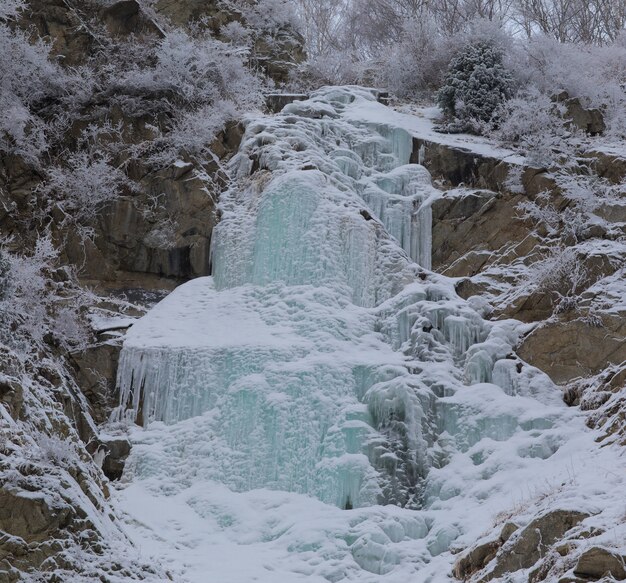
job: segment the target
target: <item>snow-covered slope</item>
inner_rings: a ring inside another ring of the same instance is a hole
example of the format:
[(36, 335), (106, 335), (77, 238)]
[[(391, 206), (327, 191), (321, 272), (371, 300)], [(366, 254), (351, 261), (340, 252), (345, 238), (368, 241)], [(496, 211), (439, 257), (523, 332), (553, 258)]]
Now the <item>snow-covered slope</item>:
[(118, 380), (122, 401), (117, 417), (142, 418), (145, 428), (132, 430), (133, 450), (116, 499), (125, 514), (128, 532), (147, 556), (159, 557), (178, 580), (243, 582), (340, 581), (447, 581), (455, 552), (492, 530), (503, 515), (520, 514), (537, 497), (563, 508), (613, 518), (612, 492), (622, 477), (597, 479), (616, 459), (610, 450), (594, 454), (594, 433), (585, 428), (582, 414), (563, 405), (560, 392), (547, 376), (518, 359), (511, 351), (524, 327), (515, 321), (484, 321), (481, 298), (459, 299), (451, 280), (430, 272), (430, 202), (438, 196), (424, 167), (409, 164), (411, 137), (368, 90), (353, 88), (322, 89), (309, 100), (288, 105), (278, 116), (249, 120), (241, 149), (231, 165), (237, 183), (222, 199), (222, 219), (214, 234), (214, 277), (195, 280), (177, 289), (130, 330), (121, 356)]

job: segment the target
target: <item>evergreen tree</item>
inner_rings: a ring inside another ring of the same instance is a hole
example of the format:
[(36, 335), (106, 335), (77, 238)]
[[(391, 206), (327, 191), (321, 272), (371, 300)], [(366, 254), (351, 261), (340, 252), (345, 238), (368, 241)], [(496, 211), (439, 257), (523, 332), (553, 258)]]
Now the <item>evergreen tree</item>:
[(478, 131), (481, 122), (489, 121), (497, 107), (510, 98), (514, 79), (502, 64), (503, 52), (488, 42), (480, 41), (468, 45), (451, 61), (444, 83), (437, 95), (438, 104), (452, 122), (445, 128), (449, 131)]

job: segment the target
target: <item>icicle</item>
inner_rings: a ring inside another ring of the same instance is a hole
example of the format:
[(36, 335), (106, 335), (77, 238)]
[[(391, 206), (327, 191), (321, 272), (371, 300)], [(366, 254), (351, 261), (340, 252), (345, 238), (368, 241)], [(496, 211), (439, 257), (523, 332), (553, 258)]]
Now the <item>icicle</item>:
[(499, 386), (509, 395), (514, 395), (518, 394), (518, 379), (522, 364), (518, 361), (513, 359), (501, 359), (496, 362), (493, 368), (493, 383)]
[(480, 341), (482, 329), (480, 320), (476, 317), (471, 317), (451, 315), (446, 315), (444, 319), (443, 327), (446, 338), (453, 347), (458, 355), (465, 355), (470, 346)]
[(479, 350), (467, 358), (465, 366), (465, 376), (469, 385), (480, 383), (491, 382), (493, 363), (490, 354), (485, 350)]

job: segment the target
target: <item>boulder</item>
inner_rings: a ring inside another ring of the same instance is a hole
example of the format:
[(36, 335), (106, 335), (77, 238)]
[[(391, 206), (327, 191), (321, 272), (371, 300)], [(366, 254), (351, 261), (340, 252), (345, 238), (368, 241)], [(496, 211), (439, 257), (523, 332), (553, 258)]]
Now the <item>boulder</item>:
[(561, 104), (565, 109), (563, 116), (569, 125), (573, 126), (591, 135), (598, 135), (603, 133), (606, 128), (602, 112), (598, 109), (584, 107), (579, 98), (572, 98), (567, 91), (564, 91), (552, 97), (552, 101)]
[(547, 373), (555, 383), (566, 383), (577, 377), (596, 375), (611, 364), (618, 364), (626, 360), (626, 344), (623, 339), (626, 335), (626, 318), (619, 314), (602, 314), (600, 323), (591, 322), (581, 318), (569, 319), (559, 319), (544, 323), (536, 328), (523, 339), (517, 350), (518, 356)]
[(529, 569), (549, 552), (551, 546), (562, 538), (571, 529), (591, 515), (580, 511), (559, 509), (547, 512), (534, 519), (526, 526), (514, 532), (510, 537), (501, 547), (484, 572), (476, 581), (482, 583), (522, 569)]
[(103, 19), (109, 33), (115, 36), (126, 36), (132, 34), (136, 35), (145, 34), (153, 34), (160, 37), (164, 36), (160, 28), (149, 18), (143, 12), (139, 3), (137, 0), (121, 0), (105, 8), (103, 12)]
[(599, 109), (583, 107), (578, 98), (573, 98), (565, 101), (566, 112), (565, 117), (576, 127), (593, 136), (600, 135), (605, 131), (606, 127), (602, 113)]
[(590, 150), (585, 155), (592, 160), (592, 166), (594, 170), (600, 177), (605, 178), (610, 182), (614, 184), (620, 184), (626, 177), (626, 158), (621, 151), (608, 151)]
[(455, 563), (453, 567), (453, 575), (457, 578), (463, 580), (467, 580), (475, 573), (483, 569), (496, 555), (501, 546), (508, 540), (519, 527), (512, 522), (505, 523), (496, 539), (488, 540), (477, 545), (464, 552)]
[(72, 519), (74, 509), (59, 500), (56, 504), (44, 493), (31, 492), (5, 486), (0, 491), (0, 530), (22, 539), (29, 543), (45, 540), (51, 531), (57, 531), (66, 527)]
[(129, 455), (131, 450), (131, 444), (126, 438), (107, 438), (102, 440), (103, 446), (107, 449), (102, 468), (104, 474), (111, 480), (119, 480), (122, 476), (125, 465), (125, 462)]
[(597, 580), (605, 576), (609, 576), (616, 580), (626, 580), (626, 557), (614, 551), (598, 546), (594, 546), (584, 552), (579, 558), (576, 566), (574, 570), (574, 575), (582, 577), (589, 580)]

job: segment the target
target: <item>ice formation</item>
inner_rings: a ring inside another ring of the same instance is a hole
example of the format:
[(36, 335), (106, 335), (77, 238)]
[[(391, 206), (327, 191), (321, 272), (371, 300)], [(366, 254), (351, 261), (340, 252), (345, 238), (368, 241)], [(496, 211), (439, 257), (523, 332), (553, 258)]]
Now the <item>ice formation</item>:
[(407, 561), (414, 573), (448, 549), (455, 539), (476, 527), (462, 510), (453, 521), (442, 519), (441, 508), (465, 495), (473, 501), (466, 506), (476, 508), (488, 500), (490, 490), (503, 491), (509, 486), (499, 472), (508, 466), (507, 479), (524, 476), (557, 451), (564, 439), (556, 428), (568, 414), (547, 377), (513, 356), (519, 325), (514, 322), (489, 322), (456, 294), (449, 280), (430, 272), (432, 201), (437, 194), (424, 167), (409, 163), (413, 140), (405, 130), (375, 121), (355, 121), (357, 109), (375, 103), (375, 93), (353, 87), (321, 89), (307, 101), (291, 103), (279, 114), (249, 121), (242, 146), (231, 167), (237, 183), (221, 200), (222, 219), (214, 233), (213, 277), (197, 279), (180, 287), (130, 329), (119, 363), (120, 413), (141, 419), (147, 430), (136, 435), (128, 472), (136, 488), (143, 480), (161, 500), (183, 499), (186, 511), (224, 530), (246, 521), (233, 506), (257, 504), (261, 513), (304, 512), (311, 525), (307, 533), (292, 524), (274, 537), (259, 526), (258, 544), (291, 533), (284, 553), (301, 557), (289, 573), (307, 573), (308, 580), (388, 580)]

